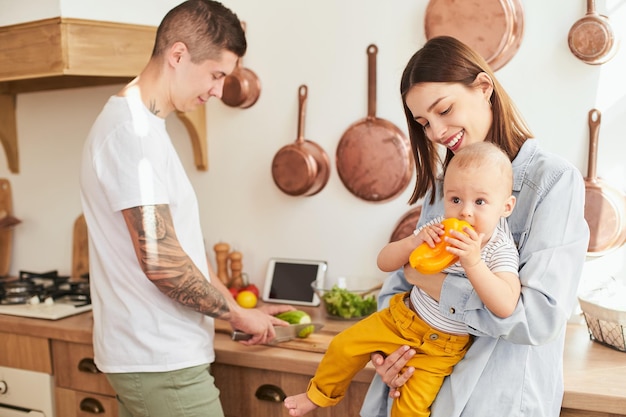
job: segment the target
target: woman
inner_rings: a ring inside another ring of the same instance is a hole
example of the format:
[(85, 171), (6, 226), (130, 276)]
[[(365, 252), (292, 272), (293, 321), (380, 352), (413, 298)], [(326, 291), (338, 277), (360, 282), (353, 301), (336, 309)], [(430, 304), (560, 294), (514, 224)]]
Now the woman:
[[(520, 254), (521, 297), (512, 316), (500, 319), (483, 306), (467, 279), (451, 274), (421, 275), (408, 265), (388, 277), (380, 296), (380, 308), (386, 307), (392, 294), (409, 290), (411, 284), (418, 286), (438, 302), (440, 312), (451, 319), (463, 322), (474, 339), (472, 346), (444, 383), (431, 410), (432, 417), (477, 416), (494, 416), (555, 417), (559, 415), (563, 391), (562, 372), (562, 357), (566, 323), (573, 308), (590, 235), (584, 217), (584, 184), (580, 172), (563, 158), (541, 150), (519, 113), (483, 58), (461, 42), (451, 37), (438, 37), (430, 40), (409, 61), (402, 76), (401, 90), (417, 171), (417, 181), (410, 203), (425, 197), (419, 225), (425, 224), (443, 213), (439, 176), (456, 151), (472, 143), (490, 141), (500, 146), (512, 160), (514, 175), (513, 193), (518, 204), (508, 221)], [(371, 386), (361, 412), (362, 417), (388, 416), (388, 398), (401, 396), (401, 386), (412, 374), (412, 368), (402, 369), (415, 351), (405, 346), (383, 360), (381, 354), (373, 354), (372, 359), (378, 374)]]

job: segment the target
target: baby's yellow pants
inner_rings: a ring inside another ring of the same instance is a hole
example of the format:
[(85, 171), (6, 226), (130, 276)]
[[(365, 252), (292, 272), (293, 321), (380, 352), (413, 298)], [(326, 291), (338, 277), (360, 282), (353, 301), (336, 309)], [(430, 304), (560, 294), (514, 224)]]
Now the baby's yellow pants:
[(391, 417), (425, 417), (430, 415), (430, 407), (443, 383), (444, 377), (450, 374), (455, 364), (462, 359), (470, 345), (471, 339), (469, 335), (456, 335), (448, 334), (432, 328), (404, 303), (408, 293), (397, 294), (391, 299), (389, 308), (379, 311), (356, 323), (334, 337), (307, 389), (307, 395), (312, 402), (321, 407), (336, 405), (342, 399), (352, 379), (370, 360), (370, 355), (378, 350), (388, 356), (402, 345), (408, 345), (418, 352), (406, 365), (415, 367), (415, 373), (401, 388), (401, 397), (394, 400), (391, 413)]

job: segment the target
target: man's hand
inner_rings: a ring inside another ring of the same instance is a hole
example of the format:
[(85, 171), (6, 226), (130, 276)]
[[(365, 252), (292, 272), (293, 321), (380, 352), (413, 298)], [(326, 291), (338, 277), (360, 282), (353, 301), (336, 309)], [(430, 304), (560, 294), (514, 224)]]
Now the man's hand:
[(410, 367), (404, 369), (409, 360), (417, 353), (407, 345), (402, 346), (385, 358), (380, 352), (376, 352), (371, 355), (371, 360), (378, 374), (386, 385), (390, 388), (389, 397), (396, 398), (400, 397), (400, 393), (399, 389), (413, 374), (416, 368)]
[(252, 339), (240, 342), (247, 345), (261, 344), (268, 343), (276, 337), (274, 326), (286, 326), (290, 324), (273, 316), (265, 313), (259, 309), (248, 309), (235, 305), (231, 305), (231, 309), (228, 320), (233, 329), (245, 332), (252, 335)]

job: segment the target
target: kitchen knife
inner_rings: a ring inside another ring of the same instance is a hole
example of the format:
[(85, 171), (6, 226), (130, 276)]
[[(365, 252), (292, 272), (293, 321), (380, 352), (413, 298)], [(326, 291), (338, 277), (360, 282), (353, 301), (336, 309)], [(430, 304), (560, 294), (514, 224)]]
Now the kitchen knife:
[[(287, 326), (276, 326), (274, 327), (276, 334), (275, 338), (268, 343), (273, 344), (290, 340), (297, 338), (299, 333), (308, 327), (312, 327), (314, 330), (310, 333), (316, 332), (322, 328), (324, 324), (318, 323), (307, 323), (303, 324), (294, 324)], [(248, 340), (252, 338), (252, 335), (246, 333), (235, 329), (232, 334), (232, 340), (239, 341)]]

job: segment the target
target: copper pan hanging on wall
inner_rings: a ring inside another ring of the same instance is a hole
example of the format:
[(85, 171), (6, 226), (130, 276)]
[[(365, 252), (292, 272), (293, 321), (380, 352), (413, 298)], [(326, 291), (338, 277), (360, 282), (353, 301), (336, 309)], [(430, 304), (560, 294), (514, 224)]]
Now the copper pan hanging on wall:
[[(261, 84), (260, 80), (255, 72), (248, 68), (243, 66), (243, 59), (241, 56), (237, 61), (236, 66), (232, 73), (227, 76), (224, 80), (223, 90), (221, 99), (223, 103), (231, 107), (248, 108), (256, 103), (261, 93)], [(241, 22), (244, 32), (246, 28), (245, 22)]]
[(409, 140), (401, 130), (390, 121), (376, 117), (376, 56), (379, 48), (372, 44), (367, 47), (368, 63), (368, 112), (366, 117), (354, 123), (343, 133), (336, 150), (336, 163), (339, 176), (346, 188), (354, 195), (364, 200), (374, 202), (382, 202), (390, 200), (398, 196), (409, 184), (413, 170), (413, 160)]
[(471, 47), (483, 57), (495, 72), (511, 60), (520, 47), (524, 30), (524, 18), (522, 5), (520, 0), (493, 0), (471, 1), (445, 0), (430, 0), (425, 15), (425, 32), (427, 40), (437, 36), (445, 35), (454, 37)]
[(595, 5), (595, 0), (587, 0), (587, 12), (585, 16), (574, 23), (569, 32), (568, 37), (568, 44), (571, 51), (575, 56), (585, 63), (593, 65), (600, 65), (610, 60), (615, 54), (617, 50), (617, 41), (610, 23), (607, 17), (597, 13)]
[(304, 122), (308, 89), (306, 85), (301, 85), (298, 90), (299, 107), (298, 118), (298, 134), (295, 142), (282, 147), (273, 158), (272, 165), (272, 173), (274, 181), (278, 188), (285, 193), (292, 196), (312, 196), (321, 191), (327, 183), (330, 175), (330, 162), (327, 154), (321, 146), (314, 142), (304, 138)]
[(398, 220), (390, 237), (388, 242), (394, 242), (410, 236), (414, 231), (421, 215), (422, 205), (418, 204), (409, 210)]
[(591, 109), (588, 116), (590, 141), (588, 163), (588, 173), (585, 179), (585, 217), (590, 230), (590, 238), (587, 252), (588, 256), (601, 256), (623, 245), (626, 240), (626, 195), (606, 182), (597, 177), (596, 172), (599, 134), (601, 115), (600, 111), (596, 109)]

